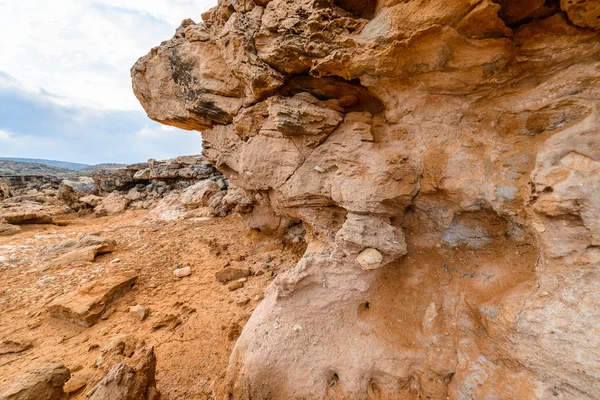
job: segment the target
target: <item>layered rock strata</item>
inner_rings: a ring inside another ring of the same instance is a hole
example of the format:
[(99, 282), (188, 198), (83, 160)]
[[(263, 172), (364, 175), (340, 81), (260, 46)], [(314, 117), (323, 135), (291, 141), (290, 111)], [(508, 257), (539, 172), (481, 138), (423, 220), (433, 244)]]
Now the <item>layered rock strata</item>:
[(306, 229), (307, 252), (299, 263), (278, 276), (243, 331), (234, 349), (221, 397), (241, 399), (349, 398), (354, 399), (538, 398), (593, 399), (600, 397), (599, 273), (600, 261), (600, 142), (598, 108), (600, 104), (600, 9), (596, 1), (386, 0), (221, 0), (218, 6), (203, 15), (203, 24), (186, 19), (173, 37), (140, 59), (131, 70), (134, 92), (152, 119), (169, 125), (203, 131), (205, 155), (230, 181), (250, 195), (256, 204), (247, 218), (249, 226), (280, 233), (301, 222)]

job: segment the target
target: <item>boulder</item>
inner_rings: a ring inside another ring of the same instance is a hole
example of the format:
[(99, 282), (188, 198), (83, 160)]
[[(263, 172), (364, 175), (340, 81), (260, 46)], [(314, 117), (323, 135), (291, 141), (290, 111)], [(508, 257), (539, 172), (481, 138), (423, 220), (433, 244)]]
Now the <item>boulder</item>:
[(93, 195), (88, 195), (80, 198), (79, 199), (80, 202), (87, 205), (88, 206), (93, 208), (97, 206), (102, 202), (104, 198), (99, 196)]
[(81, 177), (77, 179), (62, 180), (57, 193), (58, 198), (71, 207), (77, 209), (81, 208), (81, 198), (84, 197), (97, 194), (98, 189), (93, 179), (88, 177)]
[(130, 202), (130, 200), (124, 196), (118, 193), (111, 193), (101, 201), (99, 205), (96, 206), (95, 211), (96, 215), (98, 216), (117, 215), (123, 213), (127, 208)]
[(26, 371), (18, 377), (6, 387), (0, 389), (0, 400), (60, 400), (65, 397), (65, 393), (63, 389), (64, 383), (70, 379), (70, 370), (63, 365), (55, 363), (47, 363)]
[(203, 207), (207, 205), (210, 198), (221, 190), (217, 183), (209, 180), (205, 180), (195, 184), (184, 190), (180, 198), (180, 202), (187, 208), (192, 208)]

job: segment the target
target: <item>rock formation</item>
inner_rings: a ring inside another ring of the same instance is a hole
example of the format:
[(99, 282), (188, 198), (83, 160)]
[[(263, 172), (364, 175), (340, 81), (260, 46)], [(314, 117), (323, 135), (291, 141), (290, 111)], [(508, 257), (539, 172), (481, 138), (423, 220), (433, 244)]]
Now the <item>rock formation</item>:
[(161, 397), (156, 388), (155, 374), (156, 370), (156, 358), (153, 348), (143, 348), (136, 350), (136, 353), (129, 362), (118, 362), (108, 373), (86, 396), (91, 400), (157, 400)]
[(37, 366), (24, 372), (6, 387), (0, 389), (0, 399), (5, 400), (60, 400), (65, 398), (66, 394), (63, 389), (64, 384), (70, 377), (70, 370), (63, 365), (55, 363), (49, 363)]
[(204, 153), (235, 187), (240, 187), (256, 204), (246, 218), (249, 226), (278, 233), (302, 223), (306, 230), (307, 252), (299, 263), (278, 276), (243, 331), (232, 354), (222, 398), (245, 399), (345, 398), (400, 399), (538, 398), (589, 399), (600, 398), (600, 308), (599, 272), (600, 262), (600, 117), (600, 8), (597, 1), (421, 0), (221, 0), (218, 6), (203, 15), (203, 24), (186, 19), (173, 37), (143, 57), (131, 68), (134, 92), (152, 119), (168, 125), (204, 132)]

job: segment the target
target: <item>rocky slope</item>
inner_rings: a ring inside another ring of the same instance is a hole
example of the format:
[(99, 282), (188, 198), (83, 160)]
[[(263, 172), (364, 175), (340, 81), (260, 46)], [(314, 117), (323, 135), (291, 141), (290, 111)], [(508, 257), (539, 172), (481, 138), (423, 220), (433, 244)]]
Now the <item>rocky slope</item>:
[(174, 36), (142, 57), (131, 70), (135, 94), (152, 119), (177, 127), (204, 131), (205, 154), (234, 186), (244, 189), (256, 203), (246, 219), (248, 225), (277, 235), (301, 223), (306, 229), (307, 252), (296, 265), (278, 276), (238, 339), (220, 397), (232, 399), (350, 398), (355, 399), (504, 399), (594, 399), (600, 397), (599, 335), (600, 199), (600, 143), (598, 110), (600, 98), (600, 6), (596, 0), (529, 1), (443, 0), (221, 0), (218, 6), (203, 15), (204, 23), (185, 20)]
[(101, 171), (93, 177), (65, 180), (34, 177), (0, 180), (0, 400), (56, 400), (68, 398), (101, 400), (212, 399), (223, 381), (225, 368), (234, 343), (253, 310), (263, 297), (263, 290), (281, 270), (296, 263), (305, 249), (302, 228), (292, 231), (283, 239), (244, 229), (243, 220), (235, 213), (251, 211), (253, 203), (241, 190), (230, 189), (225, 178), (199, 155), (162, 161), (152, 160), (113, 171)]

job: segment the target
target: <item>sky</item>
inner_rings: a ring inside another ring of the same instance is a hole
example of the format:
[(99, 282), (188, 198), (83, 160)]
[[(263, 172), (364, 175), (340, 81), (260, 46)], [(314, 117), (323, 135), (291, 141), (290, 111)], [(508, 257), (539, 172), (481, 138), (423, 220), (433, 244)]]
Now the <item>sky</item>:
[(201, 134), (163, 126), (149, 119), (132, 92), (129, 70), (136, 60), (164, 40), (170, 39), (183, 19), (190, 18), (198, 22), (202, 13), (217, 4), (216, 0), (0, 0), (0, 157), (39, 158), (92, 164), (105, 163), (134, 163), (151, 158), (165, 159), (187, 154), (198, 154), (201, 150)]

